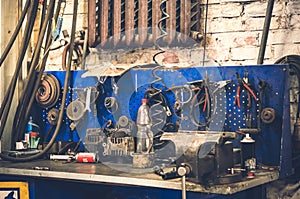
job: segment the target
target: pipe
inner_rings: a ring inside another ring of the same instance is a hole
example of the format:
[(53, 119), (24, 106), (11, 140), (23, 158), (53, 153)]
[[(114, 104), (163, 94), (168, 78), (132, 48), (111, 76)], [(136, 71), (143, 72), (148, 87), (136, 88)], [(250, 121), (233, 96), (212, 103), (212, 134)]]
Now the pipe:
[(24, 36), (22, 41), (20, 54), (18, 58), (17, 63), (16, 69), (12, 78), (9, 85), (8, 90), (1, 104), (0, 113), (1, 122), (0, 131), (0, 140), (2, 136), (8, 115), (14, 94), (14, 92), (17, 80), (19, 76), (19, 73), (21, 69), (23, 60), (30, 40), (30, 36), (33, 28), (38, 8), (38, 1), (35, 1), (32, 5), (31, 7), (25, 29), (25, 33), (29, 33)]
[[(63, 120), (64, 115), (65, 103), (66, 105), (67, 92), (63, 92), (62, 100), (59, 115), (58, 122), (53, 135), (51, 139), (45, 148), (39, 153), (28, 157), (20, 158), (11, 157), (0, 153), (0, 157), (5, 160), (12, 161), (21, 162), (30, 161), (39, 158), (49, 150), (52, 146), (55, 141), (56, 138), (59, 133), (60, 128)], [(75, 32), (76, 28), (77, 14), (78, 0), (74, 0), (74, 4), (73, 17), (72, 25), (71, 42), (70, 40), (71, 45), (69, 54), (71, 55), (73, 52), (74, 48), (74, 44)], [(64, 84), (64, 91), (68, 90), (69, 81), (71, 69), (72, 56), (69, 56), (66, 74)]]
[(13, 125), (12, 130), (13, 133), (21, 133), (22, 130), (24, 130), (20, 124), (24, 124), (21, 122), (28, 119), (29, 118), (24, 118), (26, 109), (30, 109), (31, 108), (28, 103), (29, 103), (30, 96), (31, 98), (33, 91), (32, 93), (33, 88), (36, 83), (36, 72), (35, 68), (38, 63), (39, 59), (39, 55), (42, 44), (44, 40), (44, 37), (47, 27), (49, 21), (52, 20), (53, 12), (51, 12), (53, 9), (55, 2), (55, 0), (51, 0), (47, 9), (47, 12), (43, 26), (40, 32), (40, 34), (35, 48), (34, 55), (32, 61), (30, 65), (29, 73), (27, 76), (25, 83), (26, 86), (21, 95), (19, 103), (17, 107), (16, 115), (15, 116)]
[(21, 28), (24, 21), (25, 17), (28, 12), (31, 2), (31, 0), (27, 0), (26, 2), (20, 18), (12, 36), (3, 53), (0, 59), (0, 67), (6, 58), (14, 43)]
[(270, 25), (271, 20), (272, 16), (272, 12), (274, 4), (274, 0), (269, 0), (268, 2), (264, 24), (262, 36), (261, 43), (258, 56), (257, 64), (263, 64), (263, 63), (265, 52), (268, 36)]

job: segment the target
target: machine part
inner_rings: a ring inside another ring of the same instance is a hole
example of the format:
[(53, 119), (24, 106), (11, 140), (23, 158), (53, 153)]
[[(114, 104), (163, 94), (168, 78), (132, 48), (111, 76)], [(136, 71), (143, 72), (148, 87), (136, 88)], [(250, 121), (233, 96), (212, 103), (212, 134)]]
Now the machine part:
[(127, 135), (133, 135), (136, 131), (136, 127), (135, 123), (126, 116), (124, 115), (122, 115), (118, 120), (116, 125), (118, 130), (116, 131), (123, 132)]
[[(111, 2), (109, 1), (99, 2), (95, 0), (88, 0), (88, 34), (89, 46), (95, 47), (100, 44), (103, 47), (113, 46), (114, 48), (136, 46), (140, 47), (151, 46), (161, 31), (154, 29), (157, 25), (161, 16), (161, 10), (167, 9), (171, 14), (167, 23), (163, 20), (163, 25), (166, 24), (166, 30), (174, 31), (178, 31), (177, 37), (174, 35), (170, 35), (167, 40), (169, 45), (174, 44), (188, 46), (188, 36), (192, 36), (196, 41), (200, 42), (201, 37), (199, 32), (200, 28), (201, 10), (199, 1), (183, 1), (175, 3), (171, 1), (164, 1), (162, 5), (161, 5), (159, 0), (155, 1), (123, 1)], [(133, 33), (127, 30), (138, 30), (136, 34)], [(147, 34), (145, 30), (151, 30), (152, 29), (151, 34)], [(120, 36), (120, 33), (125, 33), (125, 35)], [(122, 12), (122, 16), (118, 14)], [(109, 12), (111, 8), (113, 11)]]
[(132, 166), (136, 168), (149, 168), (153, 166), (154, 160), (154, 153), (152, 152), (150, 153), (136, 153), (132, 154), (133, 159)]
[(59, 110), (55, 108), (53, 108), (48, 112), (47, 117), (47, 119), (50, 125), (56, 125), (58, 121), (59, 114)]
[(75, 160), (75, 159), (74, 155), (62, 155), (50, 154), (50, 155), (49, 159), (52, 160), (56, 161), (61, 160), (66, 161)]
[(59, 82), (55, 76), (50, 74), (43, 74), (41, 82), (39, 87), (36, 93), (36, 100), (41, 107), (46, 108), (50, 108), (52, 107), (58, 102), (60, 94), (60, 86)]
[(91, 88), (88, 88), (87, 91), (86, 100), (85, 105), (85, 109), (86, 111), (91, 112), (90, 104), (91, 98)]
[(132, 137), (107, 137), (107, 140), (102, 142), (103, 152), (103, 156), (118, 157), (116, 156), (122, 157), (126, 157), (131, 156), (134, 152), (134, 138)]
[(90, 89), (91, 94), (90, 95), (90, 101), (89, 99), (90, 104), (94, 103), (97, 99), (99, 95), (99, 91), (98, 91), (97, 87), (86, 87), (88, 88), (84, 88), (82, 89), (78, 88), (74, 89), (76, 91), (78, 98), (81, 102), (86, 103), (87, 101), (87, 93)]
[(245, 137), (240, 141), (241, 147), (241, 168), (246, 170), (245, 174), (248, 175), (248, 172), (252, 172), (251, 171), (256, 169), (256, 165), (255, 148), (255, 140), (251, 138), (249, 134), (247, 133)]
[(83, 152), (79, 152), (81, 153), (77, 153), (75, 156), (76, 161), (82, 163), (94, 163), (98, 162), (96, 153), (91, 153)]
[(188, 166), (183, 163), (182, 163), (180, 167), (178, 169), (177, 167), (177, 172), (179, 176), (181, 176), (182, 192), (182, 199), (186, 199), (186, 175), (188, 175), (190, 171), (190, 170), (189, 166)]
[(269, 124), (273, 122), (274, 121), (276, 116), (275, 111), (273, 108), (264, 108), (261, 113), (261, 118), (262, 122), (266, 123), (264, 124)]
[[(167, 36), (167, 32), (166, 31), (163, 27), (163, 22), (171, 17), (170, 16), (166, 11), (166, 8), (164, 8), (164, 4), (168, 2), (168, 0), (161, 0), (160, 5), (160, 10), (162, 14), (162, 16), (159, 20), (157, 24), (159, 30), (161, 34), (161, 35), (158, 36), (155, 41), (155, 46), (161, 51), (157, 53), (153, 56), (153, 61), (159, 66), (161, 66), (156, 59), (156, 57), (160, 54), (164, 53), (165, 51), (158, 43), (158, 41), (163, 39), (163, 38)], [(154, 74), (153, 76), (155, 77)]]
[(122, 115), (119, 119), (117, 123), (117, 125), (118, 125), (122, 128), (124, 128), (130, 125), (130, 122), (128, 117), (124, 115)]
[(66, 113), (67, 115), (70, 120), (77, 121), (79, 120), (84, 116), (85, 110), (84, 104), (80, 101), (78, 100), (76, 100), (72, 102), (67, 106)]
[(114, 97), (106, 97), (104, 100), (104, 105), (106, 109), (107, 107), (108, 112), (113, 113), (115, 113), (119, 108), (118, 102), (116, 98)]
[(261, 129), (255, 128), (240, 128), (239, 131), (245, 133), (253, 134), (257, 134), (261, 133)]

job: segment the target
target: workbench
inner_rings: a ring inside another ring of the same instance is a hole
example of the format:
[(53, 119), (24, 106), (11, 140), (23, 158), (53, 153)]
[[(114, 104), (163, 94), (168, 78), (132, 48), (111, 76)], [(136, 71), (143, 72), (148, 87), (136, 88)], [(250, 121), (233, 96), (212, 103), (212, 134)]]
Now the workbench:
[[(155, 194), (163, 195), (169, 191), (168, 196), (172, 196), (172, 192), (180, 198), (180, 193), (182, 188), (181, 179), (164, 180), (159, 176), (154, 173), (152, 169), (137, 169), (133, 168), (129, 165), (122, 164), (122, 170), (111, 169), (110, 165), (105, 165), (98, 163), (81, 163), (73, 162), (69, 163), (62, 161), (39, 160), (37, 161), (23, 163), (13, 163), (4, 161), (0, 161), (0, 177), (1, 181), (15, 179), (19, 180), (21, 179), (33, 183), (35, 189), (39, 189), (39, 185), (41, 181), (45, 181), (49, 189), (56, 183), (56, 187), (61, 182), (63, 187), (69, 183), (74, 184), (82, 184), (81, 190), (86, 190), (86, 188), (92, 184), (97, 185), (97, 190), (102, 186), (118, 187), (119, 185), (129, 191), (131, 186), (134, 190), (137, 198), (144, 198), (140, 192), (140, 188), (150, 190), (153, 188), (161, 190)], [(238, 195), (254, 188), (260, 187), (267, 183), (277, 180), (280, 177), (278, 171), (264, 171), (258, 170), (255, 176), (255, 178), (246, 180), (241, 182), (223, 185), (216, 185), (208, 187), (205, 187), (195, 183), (187, 181), (186, 184), (187, 196), (198, 198), (215, 198), (220, 198), (229, 198), (236, 195), (234, 198), (239, 198)], [(151, 191), (146, 194), (152, 199)], [(30, 195), (38, 195), (37, 190)], [(133, 198), (128, 196), (124, 196), (121, 198)], [(50, 189), (55, 193), (55, 188)], [(80, 190), (72, 190), (75, 193)], [(116, 164), (112, 166), (116, 169)]]

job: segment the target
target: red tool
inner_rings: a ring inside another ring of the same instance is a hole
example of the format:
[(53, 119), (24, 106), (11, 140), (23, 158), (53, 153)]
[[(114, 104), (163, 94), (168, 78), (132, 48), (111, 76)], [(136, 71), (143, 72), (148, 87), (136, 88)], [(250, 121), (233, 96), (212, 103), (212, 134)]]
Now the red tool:
[[(238, 81), (238, 86), (237, 91), (235, 96), (235, 100), (234, 103), (238, 105), (239, 109), (241, 105), (240, 103), (240, 99), (241, 87), (243, 86), (252, 96), (255, 100), (256, 101), (258, 101), (259, 100), (252, 89), (249, 87), (248, 82), (247, 82), (242, 78), (240, 76), (238, 72), (236, 72), (236, 74)], [(245, 74), (245, 79), (248, 80), (248, 78)]]

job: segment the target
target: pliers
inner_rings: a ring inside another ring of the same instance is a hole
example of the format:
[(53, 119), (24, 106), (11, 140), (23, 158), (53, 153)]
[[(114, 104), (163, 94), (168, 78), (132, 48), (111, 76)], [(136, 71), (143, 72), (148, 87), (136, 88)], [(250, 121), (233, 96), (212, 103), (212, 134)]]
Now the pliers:
[[(246, 73), (244, 79), (240, 77), (239, 73), (237, 71), (236, 74), (238, 82), (237, 93), (236, 91), (235, 99), (234, 103), (240, 108), (241, 104), (240, 103), (240, 99), (241, 87), (243, 86), (252, 96), (255, 100), (256, 101), (258, 101), (259, 100), (252, 89), (249, 87), (248, 82), (248, 78)], [(248, 98), (249, 104), (251, 99), (249, 99)]]

